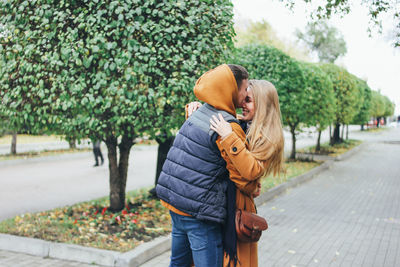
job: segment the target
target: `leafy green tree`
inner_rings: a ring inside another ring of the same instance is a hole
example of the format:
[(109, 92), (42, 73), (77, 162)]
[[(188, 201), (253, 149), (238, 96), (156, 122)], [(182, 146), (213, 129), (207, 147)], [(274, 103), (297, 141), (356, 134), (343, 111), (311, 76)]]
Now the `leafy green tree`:
[(239, 47), (252, 44), (271, 45), (279, 49), (289, 55), (297, 59), (302, 60), (309, 60), (308, 51), (303, 50), (296, 46), (292, 43), (283, 40), (279, 38), (276, 32), (268, 22), (264, 20), (259, 22), (255, 22), (249, 21), (247, 26), (242, 26), (235, 24), (235, 30), (236, 34), (235, 41), (235, 46)]
[(370, 115), (375, 118), (376, 118), (377, 122), (377, 127), (379, 127), (381, 118), (384, 118), (386, 122), (386, 117), (392, 116), (394, 113), (395, 105), (388, 97), (383, 95), (378, 91), (372, 91), (372, 102), (371, 113)]
[(346, 44), (343, 37), (339, 31), (334, 27), (328, 25), (326, 21), (320, 21), (316, 22), (312, 22), (307, 24), (306, 28), (304, 33), (299, 30), (296, 31), (296, 34), (299, 40), (303, 41), (311, 50), (317, 53), (320, 61), (323, 62), (334, 63), (337, 58), (346, 54), (347, 51)]
[[(0, 100), (0, 138), (8, 132), (8, 118), (5, 114), (3, 110), (4, 110), (4, 106), (2, 102), (4, 101)], [(0, 61), (0, 68), (2, 67)]]
[(362, 84), (361, 83), (360, 78), (352, 74), (350, 74), (354, 82), (355, 86), (355, 90), (357, 97), (357, 99), (353, 106), (354, 110), (354, 112), (350, 120), (346, 121), (345, 125), (343, 125), (341, 138), (344, 139), (344, 135), (345, 127), (343, 126), (346, 126), (346, 139), (348, 139), (348, 125), (353, 121), (355, 116), (359, 113), (362, 107), (364, 100), (364, 89)]
[(18, 128), (13, 127), (13, 126), (10, 121), (10, 119), (6, 114), (5, 110), (5, 106), (1, 103), (0, 104), (0, 137), (6, 134), (11, 134), (12, 138), (11, 140), (10, 153), (12, 155), (16, 155), (17, 151), (17, 138)]
[(7, 115), (17, 124), (28, 124), (33, 130), (46, 129), (79, 139), (85, 137), (104, 141), (108, 149), (110, 180), (110, 209), (121, 210), (124, 206), (129, 153), (136, 137), (146, 134), (154, 138), (164, 132), (169, 136), (183, 121), (184, 104), (190, 100), (195, 79), (206, 70), (220, 63), (225, 53), (233, 46), (232, 5), (229, 0), (207, 1), (141, 1), (137, 0), (109, 1), (88, 0), (84, 1), (11, 0), (0, 2), (0, 22), (4, 27), (0, 43), (0, 55), (5, 67), (0, 70), (0, 80), (1, 94)]
[(292, 135), (292, 149), (290, 158), (295, 160), (296, 152), (296, 133), (299, 129), (302, 123), (306, 122), (308, 117), (308, 113), (305, 107), (307, 100), (307, 94), (305, 84), (305, 77), (299, 63), (295, 60), (276, 48), (265, 45), (248, 45), (238, 49), (235, 57), (234, 62), (243, 66), (248, 70), (252, 78), (267, 80), (274, 84), (278, 92), (283, 123), (289, 127)]
[(387, 96), (384, 96), (385, 108), (385, 110), (383, 116), (388, 117), (394, 115), (395, 105)]
[(236, 26), (235, 28), (236, 34), (235, 40), (238, 47), (242, 46), (256, 43), (261, 44), (267, 44), (279, 48), (283, 47), (284, 45), (278, 38), (276, 33), (268, 22), (264, 20), (260, 22), (254, 22), (250, 21), (248, 26), (244, 29), (240, 28)]
[(344, 69), (335, 65), (330, 63), (326, 63), (321, 65), (321, 67), (328, 75), (332, 81), (334, 90), (336, 107), (334, 123), (335, 126), (333, 136), (330, 143), (334, 144), (342, 142), (342, 139), (340, 137), (340, 125), (344, 125), (349, 124), (358, 111), (359, 104), (358, 100), (359, 94), (359, 90), (356, 85), (354, 77)]
[(0, 113), (0, 137), (1, 137), (7, 133), (8, 133), (9, 129), (8, 128), (8, 118)]
[[(386, 14), (392, 15), (394, 24), (393, 45), (396, 47), (400, 46), (400, 1), (396, 0), (359, 0), (359, 3), (369, 8), (370, 26), (367, 30), (370, 34), (373, 28), (374, 28), (381, 32), (382, 28), (382, 17)], [(331, 17), (334, 14), (346, 15), (350, 13), (353, 8), (353, 1), (347, 0), (326, 0), (320, 1), (304, 0), (302, 1), (314, 7), (309, 9), (312, 18), (318, 20)], [(294, 5), (300, 1), (292, 0), (280, 0), (278, 1), (283, 2), (291, 9), (293, 9)]]
[(335, 103), (335, 98), (332, 81), (329, 77), (317, 64), (302, 62), (301, 64), (306, 82), (306, 105), (303, 107), (307, 110), (308, 120), (303, 122), (308, 126), (315, 126), (318, 132), (316, 151), (320, 151), (320, 144), (321, 132), (334, 122), (336, 108)]
[(361, 130), (365, 129), (364, 128), (364, 125), (369, 122), (370, 116), (370, 111), (371, 107), (372, 95), (371, 90), (366, 81), (359, 79), (357, 79), (358, 86), (361, 88), (362, 94), (361, 96), (360, 94), (359, 100), (361, 103), (359, 111), (352, 121), (352, 124), (357, 124), (361, 126)]
[(384, 118), (386, 122), (386, 117), (394, 115), (395, 105), (387, 96), (382, 95), (379, 91), (374, 91), (373, 89), (372, 94), (370, 113), (370, 117), (371, 116), (377, 119), (377, 127), (379, 127), (381, 118)]
[[(338, 30), (334, 27), (328, 25), (326, 21), (320, 21), (316, 22), (309, 22), (304, 33), (299, 30), (296, 31), (296, 34), (299, 40), (301, 40), (310, 50), (315, 52), (318, 56), (320, 62), (334, 63), (339, 56), (345, 55), (347, 51), (346, 44), (342, 36)], [(320, 138), (322, 131), (320, 127), (318, 130), (318, 137), (316, 149), (318, 152), (320, 149)], [(331, 129), (329, 126), (329, 131), (331, 134)]]
[(383, 96), (384, 106), (384, 110), (383, 117), (386, 125), (387, 119), (387, 117), (394, 115), (395, 105), (387, 96)]
[(377, 121), (377, 127), (379, 127), (380, 119), (385, 113), (385, 101), (383, 97), (380, 92), (372, 90), (372, 99), (371, 104), (370, 115), (376, 119)]

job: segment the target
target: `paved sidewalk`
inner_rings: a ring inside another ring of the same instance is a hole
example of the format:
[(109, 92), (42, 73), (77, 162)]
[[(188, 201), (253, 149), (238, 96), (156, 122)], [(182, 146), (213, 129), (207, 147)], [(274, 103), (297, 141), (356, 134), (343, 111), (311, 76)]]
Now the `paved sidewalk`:
[[(263, 235), (259, 243), (259, 266), (385, 266), (400, 266), (400, 196), (399, 192), (400, 184), (400, 144), (385, 144), (385, 140), (400, 140), (400, 128), (390, 134), (382, 135), (381, 142), (370, 143), (352, 157), (342, 162), (335, 162), (331, 169), (320, 174), (309, 182), (291, 190), (258, 208), (258, 213), (269, 220), (269, 228)], [(168, 266), (170, 251), (146, 263), (141, 267), (155, 267)]]
[(0, 250), (0, 267), (23, 267), (21, 266), (28, 267), (93, 267), (98, 265), (90, 265), (78, 262), (66, 261), (59, 260), (55, 259), (38, 257), (24, 254), (5, 251)]
[(399, 244), (400, 230), (400, 168), (399, 164), (400, 156), (400, 145), (390, 145), (375, 143), (368, 146), (348, 160), (336, 163), (330, 170), (321, 174), (313, 180), (264, 205), (259, 208), (259, 213), (270, 221), (270, 228), (262, 238), (259, 252), (260, 266), (400, 266), (400, 248)]

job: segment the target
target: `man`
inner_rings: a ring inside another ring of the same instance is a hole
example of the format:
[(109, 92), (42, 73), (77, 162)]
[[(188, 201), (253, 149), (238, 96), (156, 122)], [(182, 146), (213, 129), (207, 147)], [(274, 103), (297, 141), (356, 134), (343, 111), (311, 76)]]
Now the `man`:
[(92, 141), (93, 145), (93, 151), (95, 159), (95, 163), (94, 167), (95, 167), (99, 166), (99, 162), (98, 158), (100, 158), (101, 162), (101, 166), (102, 164), (103, 166), (104, 160), (101, 150), (101, 142), (98, 140), (94, 140), (96, 141)]
[(198, 110), (184, 123), (176, 137), (165, 162), (156, 188), (157, 194), (164, 206), (170, 209), (172, 224), (172, 241), (171, 266), (190, 266), (192, 258), (196, 267), (209, 266), (222, 266), (223, 255), (221, 225), (225, 222), (227, 213), (226, 206), (226, 191), (229, 174), (226, 168), (226, 163), (221, 155), (221, 151), (217, 143), (220, 137), (209, 128), (209, 122), (212, 115), (222, 114), (226, 120), (230, 122), (234, 132), (242, 131), (236, 119), (236, 108), (240, 107), (247, 95), (246, 90), (248, 86), (248, 73), (243, 67), (236, 65), (228, 65), (224, 64), (203, 74), (196, 83), (194, 91), (197, 98), (206, 103)]

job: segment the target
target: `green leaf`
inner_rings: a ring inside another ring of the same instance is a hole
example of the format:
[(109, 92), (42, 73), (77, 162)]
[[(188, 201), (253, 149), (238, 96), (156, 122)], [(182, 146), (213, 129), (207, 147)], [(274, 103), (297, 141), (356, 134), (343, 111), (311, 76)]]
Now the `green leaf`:
[(84, 58), (83, 60), (83, 64), (85, 68), (89, 68), (91, 64), (93, 56), (92, 58), (92, 56), (88, 58)]

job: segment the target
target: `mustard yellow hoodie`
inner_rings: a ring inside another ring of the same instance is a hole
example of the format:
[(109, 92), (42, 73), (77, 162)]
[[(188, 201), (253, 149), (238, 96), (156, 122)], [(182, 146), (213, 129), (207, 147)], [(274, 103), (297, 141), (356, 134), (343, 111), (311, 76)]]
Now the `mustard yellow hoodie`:
[[(237, 187), (243, 191), (250, 194), (255, 190), (253, 181), (257, 179), (262, 173), (264, 168), (263, 164), (255, 159), (251, 153), (246, 148), (246, 137), (244, 132), (240, 126), (236, 123), (231, 123), (233, 133), (223, 140), (219, 136), (216, 142), (223, 157), (227, 163), (227, 168), (230, 173), (230, 178), (235, 182)], [(236, 117), (236, 106), (238, 106), (238, 87), (234, 76), (228, 65), (223, 64), (205, 73), (198, 79), (194, 88), (194, 92), (199, 101), (203, 101), (211, 105), (217, 109), (226, 111)]]
[(211, 105), (217, 109), (225, 111), (235, 116), (236, 116), (236, 110), (235, 106), (238, 106), (238, 90), (236, 81), (234, 76), (227, 64), (223, 64), (205, 73), (198, 79), (194, 88), (194, 92), (198, 100), (205, 102)]

